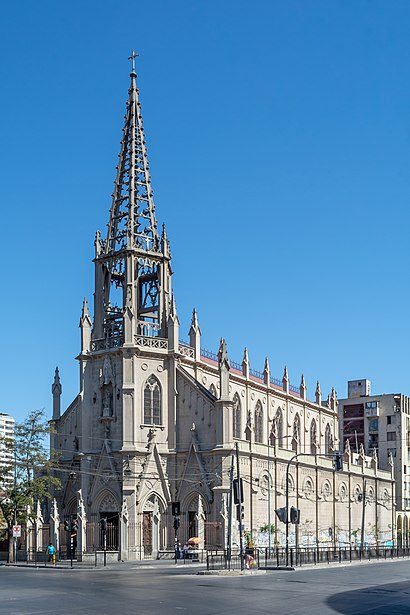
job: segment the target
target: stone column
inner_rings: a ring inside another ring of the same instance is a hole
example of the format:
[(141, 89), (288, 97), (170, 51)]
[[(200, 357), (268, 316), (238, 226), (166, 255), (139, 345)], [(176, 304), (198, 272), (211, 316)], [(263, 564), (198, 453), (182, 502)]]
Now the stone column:
[(60, 546), (59, 541), (59, 534), (60, 518), (57, 505), (55, 497), (52, 502), (52, 505), (50, 519), (51, 520), (50, 527), (50, 540), (53, 544), (56, 550), (56, 552), (58, 555)]
[(82, 496), (82, 491), (81, 488), (78, 492), (77, 509), (78, 530), (77, 531), (77, 547), (76, 552), (78, 561), (81, 561), (84, 553), (86, 553), (86, 527), (87, 521), (86, 514), (83, 497)]
[(35, 525), (36, 542), (35, 547), (38, 552), (42, 551), (43, 547), (43, 528), (44, 522), (41, 511), (40, 502), (38, 501), (36, 506)]
[(201, 496), (198, 496), (198, 511), (197, 515), (198, 529), (198, 536), (201, 540), (201, 544), (202, 548), (204, 546), (205, 536), (205, 514), (204, 510)]
[(152, 518), (152, 559), (157, 559), (159, 548), (159, 540), (160, 526), (161, 516), (157, 497), (156, 499), (155, 497)]
[(27, 520), (26, 525), (27, 537), (26, 541), (27, 559), (28, 560), (33, 557), (35, 546), (35, 540), (34, 523), (33, 521), (31, 507), (27, 505)]

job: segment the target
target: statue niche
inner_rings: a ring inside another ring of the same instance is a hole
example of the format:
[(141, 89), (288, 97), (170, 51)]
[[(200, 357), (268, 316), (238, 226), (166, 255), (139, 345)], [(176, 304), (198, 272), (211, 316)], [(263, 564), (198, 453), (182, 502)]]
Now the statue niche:
[(103, 367), (100, 373), (101, 406), (101, 414), (102, 418), (111, 418), (114, 414), (114, 397), (115, 375), (114, 367), (109, 357), (106, 357), (104, 361)]
[(103, 384), (102, 389), (102, 417), (105, 418), (112, 417), (113, 413), (113, 388), (111, 383), (107, 384)]

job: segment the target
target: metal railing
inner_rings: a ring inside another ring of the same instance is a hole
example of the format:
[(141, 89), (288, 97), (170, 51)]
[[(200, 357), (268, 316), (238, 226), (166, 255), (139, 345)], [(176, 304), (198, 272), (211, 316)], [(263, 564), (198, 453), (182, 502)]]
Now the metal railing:
[[(257, 569), (284, 568), (290, 568), (301, 567), (305, 565), (312, 565), (342, 563), (357, 561), (382, 560), (388, 560), (402, 558), (410, 558), (410, 547), (380, 547), (374, 546), (363, 549), (350, 547), (330, 548), (319, 547), (315, 548), (290, 548), (288, 555), (288, 566), (286, 566), (286, 551), (285, 547), (263, 548), (255, 549), (254, 557)], [(238, 553), (232, 554), (229, 559), (227, 550), (207, 553), (207, 570), (241, 570), (241, 558)]]

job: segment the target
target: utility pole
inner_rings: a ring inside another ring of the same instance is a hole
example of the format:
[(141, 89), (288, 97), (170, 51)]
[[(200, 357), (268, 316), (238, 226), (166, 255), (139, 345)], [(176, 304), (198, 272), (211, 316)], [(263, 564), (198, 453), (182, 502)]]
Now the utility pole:
[(366, 496), (366, 492), (367, 482), (365, 478), (364, 483), (362, 499), (362, 511), (361, 532), (361, 552), (363, 555), (364, 549), (364, 544), (365, 522), (365, 516)]
[(234, 462), (234, 456), (232, 453), (230, 472), (230, 489), (229, 493), (228, 514), (228, 540), (227, 549), (228, 569), (230, 570), (231, 561), (232, 543), (232, 521), (233, 499), (233, 484)]
[[(17, 455), (16, 446), (14, 442), (14, 508), (13, 525), (16, 526), (17, 524)], [(13, 531), (13, 561), (15, 565), (17, 562), (17, 537), (14, 533), (16, 532)]]
[[(238, 515), (240, 544), (240, 551), (241, 571), (244, 567), (243, 556), (243, 523), (242, 515)], [(236, 476), (238, 485), (238, 489), (240, 489), (241, 482), (240, 480), (240, 476), (239, 457), (238, 442), (236, 442), (236, 471), (237, 469)], [(242, 504), (240, 502), (237, 506), (238, 506), (241, 511)]]
[(268, 435), (267, 450), (267, 461), (268, 483), (268, 499), (267, 497), (268, 503), (268, 542), (268, 558), (272, 557), (271, 556), (271, 488), (270, 465), (270, 434)]

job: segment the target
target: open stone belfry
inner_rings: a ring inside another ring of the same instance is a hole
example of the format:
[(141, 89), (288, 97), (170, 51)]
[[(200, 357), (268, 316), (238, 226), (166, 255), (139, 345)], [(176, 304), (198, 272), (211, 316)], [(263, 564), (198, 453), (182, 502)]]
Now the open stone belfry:
[[(201, 334), (197, 313), (193, 311), (188, 343), (181, 341), (175, 298), (172, 291), (171, 248), (164, 225), (159, 231), (154, 204), (133, 55), (125, 119), (106, 238), (97, 231), (95, 239), (95, 281), (93, 314), (84, 300), (81, 316), (80, 386), (78, 395), (64, 413), (60, 413), (61, 384), (58, 369), (54, 378), (51, 446), (59, 461), (57, 473), (64, 485), (53, 502), (51, 516), (54, 526), (75, 515), (78, 521), (77, 556), (83, 558), (100, 546), (100, 519), (108, 519), (110, 549), (122, 560), (157, 556), (162, 551), (172, 550), (176, 536), (182, 542), (195, 535), (204, 547), (227, 547), (229, 519), (230, 470), (236, 443), (244, 491), (244, 529), (252, 533), (256, 544), (267, 545), (266, 531), (261, 528), (276, 524), (271, 544), (285, 544), (284, 528), (275, 518), (274, 510), (285, 505), (287, 463), (296, 453), (300, 454), (288, 469), (288, 502), (300, 508), (300, 525), (290, 528), (291, 545), (350, 544), (355, 538), (363, 514), (362, 495), (366, 488), (366, 540), (384, 541), (394, 538), (394, 473), (378, 470), (377, 456), (367, 457), (362, 449), (354, 454), (347, 445), (343, 452), (344, 472), (335, 472), (332, 454), (339, 448), (337, 400), (334, 390), (324, 402), (318, 382), (314, 401), (308, 400), (304, 376), (297, 387), (291, 385), (286, 367), (282, 379), (273, 379), (267, 359), (262, 373), (251, 369), (247, 349), (240, 364), (229, 360), (226, 342), (222, 337), (218, 354), (201, 349)], [(180, 502), (180, 525), (175, 531), (170, 503)], [(233, 545), (239, 542), (237, 516), (232, 512)]]

